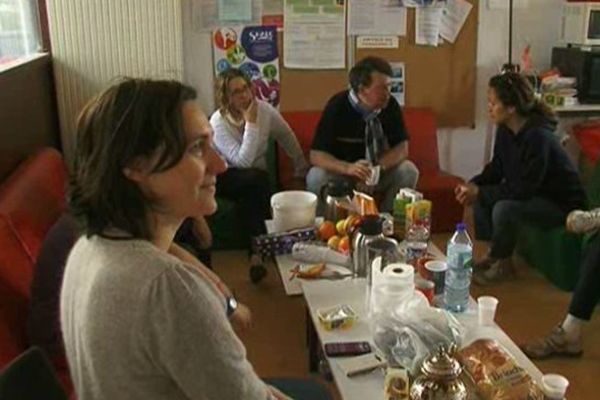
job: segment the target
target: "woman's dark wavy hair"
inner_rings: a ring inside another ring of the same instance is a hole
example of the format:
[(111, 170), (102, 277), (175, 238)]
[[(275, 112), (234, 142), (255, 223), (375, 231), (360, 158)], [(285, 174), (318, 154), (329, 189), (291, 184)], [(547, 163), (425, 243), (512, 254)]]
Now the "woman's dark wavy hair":
[(242, 78), (246, 83), (249, 89), (252, 89), (252, 83), (249, 77), (239, 69), (235, 68), (229, 68), (219, 74), (217, 79), (215, 82), (215, 99), (217, 106), (222, 113), (228, 113), (230, 100), (229, 88), (228, 86), (231, 81), (236, 78)]
[(186, 138), (183, 130), (182, 115), (182, 104), (197, 97), (195, 90), (176, 81), (124, 78), (95, 97), (83, 108), (77, 120), (75, 153), (69, 188), (69, 203), (72, 213), (78, 220), (84, 233), (88, 236), (100, 234), (108, 228), (116, 228), (124, 231), (136, 238), (150, 239), (151, 234), (147, 219), (148, 212), (154, 204), (152, 200), (146, 197), (134, 182), (124, 176), (123, 170), (144, 158), (157, 157), (153, 172), (163, 171), (175, 166), (183, 156), (186, 146)]
[(528, 79), (523, 75), (513, 72), (505, 72), (492, 77), (489, 82), (489, 87), (493, 88), (498, 98), (504, 106), (510, 106), (515, 107), (516, 112), (523, 117), (528, 117), (534, 114), (540, 114), (550, 118), (554, 118), (554, 113), (548, 106), (536, 98), (533, 87)]

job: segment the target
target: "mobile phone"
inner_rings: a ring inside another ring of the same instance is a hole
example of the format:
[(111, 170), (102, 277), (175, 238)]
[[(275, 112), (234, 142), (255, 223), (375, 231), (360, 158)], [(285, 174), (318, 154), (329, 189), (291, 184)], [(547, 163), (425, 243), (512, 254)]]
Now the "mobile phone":
[(371, 352), (371, 348), (369, 342), (363, 341), (359, 342), (338, 342), (326, 343), (324, 346), (325, 354), (330, 357), (335, 357), (352, 356), (365, 354)]

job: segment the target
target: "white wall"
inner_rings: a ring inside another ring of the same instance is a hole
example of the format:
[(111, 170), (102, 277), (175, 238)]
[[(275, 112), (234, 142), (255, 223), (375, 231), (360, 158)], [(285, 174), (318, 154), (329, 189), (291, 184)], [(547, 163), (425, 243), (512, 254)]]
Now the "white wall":
[[(489, 0), (479, 0), (479, 15), (477, 71), (476, 128), (441, 129), (438, 136), (439, 144), (440, 164), (444, 170), (463, 177), (468, 178), (477, 173), (484, 164), (486, 156), (490, 152), (492, 129), (487, 120), (486, 107), (487, 82), (507, 60), (508, 38), (508, 9), (488, 8)], [(531, 44), (534, 64), (538, 70), (549, 68), (551, 49), (558, 41), (558, 25), (562, 0), (515, 0), (516, 7), (514, 19), (513, 62), (519, 62), (520, 54), (527, 43)], [(199, 90), (200, 101), (206, 111), (210, 112), (215, 107), (212, 92), (212, 60), (211, 39), (209, 34), (196, 32), (193, 28), (191, 0), (183, 0), (184, 63), (185, 81)], [(508, 0), (494, 2), (508, 4)]]

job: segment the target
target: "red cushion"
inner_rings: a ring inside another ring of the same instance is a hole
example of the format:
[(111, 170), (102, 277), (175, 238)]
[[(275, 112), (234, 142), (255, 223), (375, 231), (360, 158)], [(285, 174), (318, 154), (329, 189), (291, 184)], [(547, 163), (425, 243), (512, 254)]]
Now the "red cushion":
[[(314, 134), (321, 116), (321, 111), (307, 111), (303, 112), (288, 112), (281, 114), (288, 123), (295, 134), (300, 144), (307, 161), (308, 161), (309, 154)], [(293, 165), (290, 159), (282, 148), (278, 146), (279, 183), (283, 189), (289, 188), (293, 177)]]
[(405, 125), (410, 137), (409, 146), (409, 157), (417, 166), (421, 173), (421, 175), (439, 171), (437, 136), (437, 125), (434, 112), (426, 108), (411, 108), (409, 107), (404, 109), (404, 115)]
[(33, 268), (33, 263), (21, 241), (14, 231), (9, 221), (4, 217), (0, 215), (0, 282), (5, 285), (8, 289), (24, 299), (29, 299), (30, 294), (29, 292), (32, 278)]
[(0, 188), (0, 215), (7, 216), (33, 262), (36, 258), (46, 233), (65, 208), (65, 191), (67, 179), (66, 169), (61, 154), (55, 149), (45, 148), (22, 162)]
[(32, 274), (32, 263), (6, 220), (0, 215), (0, 340), (0, 367), (4, 366), (26, 349), (25, 331), (26, 315), (28, 308), (29, 287)]
[(463, 207), (456, 201), (454, 193), (454, 188), (460, 183), (464, 182), (461, 178), (439, 172), (430, 174), (420, 175), (417, 190), (423, 193), (425, 199), (432, 200), (432, 232), (446, 232), (453, 231), (457, 222), (463, 221)]

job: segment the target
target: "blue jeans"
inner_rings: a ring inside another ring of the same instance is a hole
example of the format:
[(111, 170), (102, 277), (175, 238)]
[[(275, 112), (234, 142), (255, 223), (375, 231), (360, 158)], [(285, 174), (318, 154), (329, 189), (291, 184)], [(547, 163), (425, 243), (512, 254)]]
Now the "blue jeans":
[[(393, 208), (393, 202), (398, 191), (402, 188), (415, 188), (419, 177), (419, 172), (415, 164), (408, 159), (396, 166), (386, 171), (381, 176), (379, 182), (375, 190), (383, 194), (380, 211), (392, 213)], [(352, 179), (348, 177), (343, 177), (329, 172), (322, 168), (313, 166), (309, 171), (306, 178), (307, 186), (307, 190), (316, 194), (319, 198), (319, 214), (322, 215), (323, 207), (323, 199), (321, 199), (321, 189), (327, 182), (333, 178)]]
[(574, 290), (569, 309), (569, 313), (574, 316), (584, 320), (590, 320), (595, 307), (600, 299), (600, 233), (597, 232), (589, 242), (584, 252), (578, 281)]
[(551, 201), (540, 197), (535, 197), (525, 201), (511, 200), (502, 200), (497, 202), (491, 207), (482, 205), (478, 200), (474, 205), (475, 231), (477, 240), (491, 241), (490, 248), (490, 257), (497, 258), (506, 258), (511, 256), (516, 244), (518, 229), (522, 222), (545, 229), (549, 229), (553, 227), (564, 225), (566, 217), (566, 213)]

